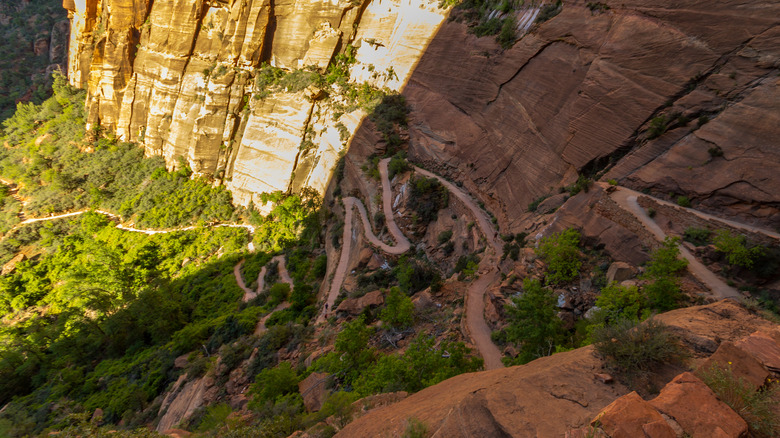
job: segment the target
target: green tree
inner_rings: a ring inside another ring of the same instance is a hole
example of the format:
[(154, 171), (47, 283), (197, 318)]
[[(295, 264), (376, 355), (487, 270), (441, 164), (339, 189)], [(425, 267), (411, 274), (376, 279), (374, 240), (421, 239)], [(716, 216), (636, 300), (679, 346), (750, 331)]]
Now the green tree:
[(734, 234), (728, 230), (722, 229), (715, 232), (714, 242), (716, 250), (725, 254), (729, 264), (746, 268), (751, 269), (756, 261), (764, 252), (762, 247), (758, 246), (748, 246), (746, 236)]
[(542, 286), (539, 280), (525, 279), (523, 283), (523, 291), (520, 297), (512, 297), (512, 304), (506, 306), (508, 325), (506, 329), (506, 339), (510, 342), (520, 345), (521, 350), (518, 359), (520, 363), (526, 363), (536, 358), (548, 355), (554, 352), (556, 344), (561, 340), (563, 330), (561, 320), (557, 317), (556, 306), (557, 301), (551, 290)]
[(651, 253), (651, 259), (647, 265), (644, 277), (652, 281), (644, 287), (643, 291), (649, 302), (651, 308), (662, 311), (669, 310), (677, 307), (681, 294), (679, 279), (680, 274), (688, 266), (688, 261), (680, 257), (679, 243), (680, 239), (676, 237), (667, 237), (659, 248)]
[(398, 329), (405, 329), (411, 326), (414, 322), (414, 305), (409, 297), (400, 291), (399, 287), (392, 287), (387, 296), (385, 302), (385, 307), (380, 314), (380, 319), (391, 327)]
[(344, 325), (341, 331), (337, 336), (334, 345), (336, 352), (340, 354), (343, 368), (347, 376), (347, 381), (353, 381), (375, 358), (375, 353), (373, 349), (369, 347), (368, 343), (372, 334), (373, 330), (365, 325), (365, 318), (361, 315), (360, 317)]
[(547, 263), (548, 268), (547, 273), (547, 284), (564, 284), (573, 281), (579, 274), (582, 262), (580, 258), (580, 253), (579, 246), (581, 237), (579, 231), (573, 228), (569, 228), (560, 233), (556, 233), (551, 236), (542, 239), (539, 248), (539, 254), (543, 260)]
[(253, 397), (249, 407), (256, 408), (263, 405), (267, 402), (275, 402), (283, 396), (296, 392), (299, 389), (297, 385), (299, 381), (297, 374), (289, 362), (282, 362), (274, 368), (267, 368), (263, 370), (256, 376), (255, 383), (249, 386), (249, 395)]

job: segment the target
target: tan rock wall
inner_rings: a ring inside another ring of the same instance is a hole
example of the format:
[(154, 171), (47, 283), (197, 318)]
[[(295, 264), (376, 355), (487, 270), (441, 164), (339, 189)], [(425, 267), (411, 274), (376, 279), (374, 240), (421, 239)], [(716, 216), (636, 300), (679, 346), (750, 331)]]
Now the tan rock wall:
[[(444, 18), (444, 12), (426, 0), (353, 2), (348, 1), (256, 0), (77, 0), (64, 3), (70, 12), (72, 31), (69, 76), (72, 84), (87, 87), (88, 129), (97, 124), (114, 131), (120, 139), (142, 143), (148, 155), (162, 155), (170, 167), (177, 167), (177, 157), (183, 157), (197, 174), (210, 175), (233, 190), (238, 203), (258, 202), (260, 192), (298, 190), (309, 187), (323, 193), (329, 182), (331, 171), (346, 144), (329, 101), (314, 102), (308, 93), (283, 93), (260, 100), (254, 99), (256, 72), (263, 62), (289, 70), (312, 66), (324, 73), (335, 55), (349, 44), (355, 45), (357, 62), (352, 69), (353, 80), (396, 90), (401, 87)], [(338, 121), (352, 134), (365, 114), (359, 111), (343, 115)], [(306, 150), (298, 150), (306, 134), (315, 146)]]

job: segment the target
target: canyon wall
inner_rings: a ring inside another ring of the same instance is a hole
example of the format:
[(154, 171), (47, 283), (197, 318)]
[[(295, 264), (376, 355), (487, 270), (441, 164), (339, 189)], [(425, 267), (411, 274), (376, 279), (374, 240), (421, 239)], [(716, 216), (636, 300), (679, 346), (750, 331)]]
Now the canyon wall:
[(423, 0), (388, 1), (327, 0), (63, 0), (72, 22), (69, 74), (71, 84), (87, 88), (88, 129), (98, 126), (116, 133), (119, 139), (143, 144), (148, 155), (162, 155), (171, 168), (177, 166), (178, 156), (185, 159), (196, 175), (209, 175), (232, 190), (238, 204), (259, 203), (259, 193), (277, 191), (298, 191), (308, 186), (322, 193), (329, 182), (331, 171), (351, 134), (357, 129), (364, 114), (360, 108), (343, 111), (333, 108), (337, 98), (313, 84), (302, 89), (278, 89), (269, 95), (258, 80), (266, 63), (289, 73), (304, 70), (324, 74), (339, 53), (355, 52), (349, 72), (352, 84), (365, 83), (388, 90), (400, 89), (445, 16), (436, 3)]
[(573, 183), (579, 175), (606, 179), (674, 201), (685, 195), (696, 208), (747, 222), (780, 227), (780, 152), (776, 140), (780, 135), (780, 90), (777, 83), (780, 64), (780, 3), (767, 1), (646, 0), (589, 2), (565, 0), (560, 14), (534, 28), (508, 50), (503, 50), (490, 38), (476, 38), (462, 23), (447, 22), (427, 49), (404, 91), (412, 110), (410, 126), (410, 157), (458, 180), (479, 197), (508, 230), (521, 231), (529, 203), (540, 196), (557, 194), (561, 187)]

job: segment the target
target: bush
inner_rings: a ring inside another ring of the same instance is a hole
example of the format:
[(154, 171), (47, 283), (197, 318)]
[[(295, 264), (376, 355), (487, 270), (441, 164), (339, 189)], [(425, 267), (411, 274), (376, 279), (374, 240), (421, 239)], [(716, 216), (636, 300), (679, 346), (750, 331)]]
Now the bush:
[(700, 370), (697, 374), (713, 391), (719, 398), (736, 412), (747, 422), (751, 433), (755, 436), (775, 436), (780, 428), (780, 419), (774, 409), (778, 406), (780, 391), (780, 386), (776, 383), (770, 383), (756, 391), (751, 385), (740, 378), (734, 376), (730, 366), (723, 366), (713, 363), (709, 369)]
[(682, 207), (689, 208), (691, 207), (691, 203), (689, 198), (685, 196), (678, 196), (676, 201), (678, 205)]
[(539, 204), (549, 197), (549, 195), (544, 195), (537, 198), (528, 205), (528, 211), (530, 212), (534, 212), (538, 209)]
[(444, 244), (448, 242), (452, 238), (453, 232), (452, 230), (447, 230), (443, 231), (438, 235), (437, 240), (439, 244)]
[(672, 309), (677, 307), (681, 294), (679, 283), (679, 276), (688, 264), (687, 260), (680, 258), (679, 243), (679, 238), (666, 237), (661, 247), (651, 253), (651, 260), (648, 262), (644, 277), (652, 282), (644, 287), (644, 292), (647, 297), (652, 308), (663, 311)]
[(687, 227), (684, 232), (683, 239), (697, 246), (708, 245), (712, 231), (706, 229), (691, 227)]
[(630, 379), (641, 377), (653, 371), (663, 363), (681, 363), (686, 356), (678, 340), (664, 324), (651, 319), (640, 324), (634, 321), (622, 320), (596, 329), (593, 336), (596, 350), (606, 361), (608, 366), (616, 371), (621, 373)]
[(621, 286), (614, 282), (601, 289), (599, 296), (596, 301), (596, 305), (604, 312), (607, 321), (629, 320), (636, 321), (647, 317), (645, 310), (649, 304), (647, 298), (639, 292), (637, 286)]
[(406, 427), (402, 436), (402, 438), (426, 438), (428, 435), (428, 426), (423, 422), (414, 417), (410, 417), (407, 421)]
[(406, 160), (405, 152), (400, 152), (393, 156), (388, 164), (388, 177), (391, 179), (396, 175), (403, 173), (411, 169), (411, 167)]
[(570, 228), (541, 240), (538, 252), (540, 256), (547, 264), (547, 284), (564, 284), (574, 280), (578, 276), (581, 265), (579, 246), (580, 240), (580, 233), (576, 229)]
[(414, 177), (411, 181), (411, 192), (409, 198), (409, 206), (416, 212), (419, 224), (426, 225), (435, 219), (439, 210), (447, 207), (449, 202), (449, 192), (436, 178)]
[(724, 253), (729, 264), (742, 267), (749, 269), (753, 267), (754, 263), (764, 252), (763, 248), (759, 246), (748, 246), (747, 239), (744, 235), (736, 235), (725, 229), (716, 231), (714, 239), (715, 249), (719, 252)]
[(297, 392), (299, 379), (296, 372), (289, 362), (282, 362), (274, 368), (267, 368), (263, 370), (256, 376), (254, 384), (250, 385), (248, 392), (251, 398), (249, 405), (250, 408), (256, 408), (269, 401), (273, 402), (285, 395)]
[(562, 4), (561, 0), (557, 0), (556, 2), (547, 4), (542, 7), (540, 12), (536, 19), (536, 23), (541, 23), (551, 19), (556, 16), (561, 12), (562, 8)]

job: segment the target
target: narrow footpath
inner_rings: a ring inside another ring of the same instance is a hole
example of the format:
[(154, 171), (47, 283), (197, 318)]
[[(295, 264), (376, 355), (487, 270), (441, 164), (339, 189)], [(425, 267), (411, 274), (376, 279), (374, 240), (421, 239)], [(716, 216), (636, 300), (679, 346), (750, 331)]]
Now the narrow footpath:
[[(699, 261), (682, 245), (678, 245), (681, 255), (689, 262), (688, 268), (692, 275), (709, 288), (715, 298), (719, 299), (730, 298), (740, 298), (741, 296), (735, 288), (729, 286)], [(659, 241), (663, 241), (667, 237), (664, 232), (653, 219), (649, 217), (644, 209), (638, 204), (637, 199), (638, 193), (622, 187), (619, 187), (611, 193), (611, 198), (622, 208), (633, 214), (647, 230), (651, 232)]]

